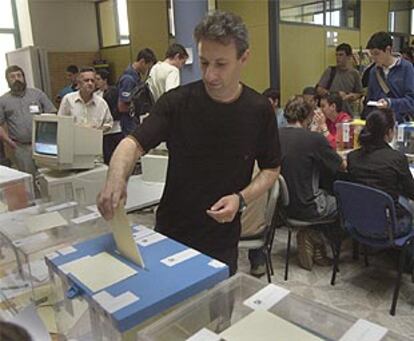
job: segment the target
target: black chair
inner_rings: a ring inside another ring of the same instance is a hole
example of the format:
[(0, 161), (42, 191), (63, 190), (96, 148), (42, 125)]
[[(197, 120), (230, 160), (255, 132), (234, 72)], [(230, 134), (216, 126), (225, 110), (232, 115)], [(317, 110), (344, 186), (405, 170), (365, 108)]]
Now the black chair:
[(266, 260), (266, 271), (268, 282), (271, 283), (271, 277), (274, 273), (271, 257), (271, 254), (275, 232), (275, 211), (278, 198), (279, 194), (279, 181), (276, 181), (272, 188), (269, 191), (268, 198), (266, 206), (265, 215), (265, 227), (263, 231), (259, 234), (246, 237), (241, 237), (238, 246), (239, 248), (248, 249), (257, 249), (262, 248), (265, 254)]
[[(285, 265), (285, 271), (284, 280), (286, 281), (288, 278), (289, 263), (291, 242), (291, 238), (293, 230), (299, 228), (311, 228), (320, 230), (322, 226), (322, 228), (335, 222), (336, 220), (335, 218), (327, 219), (323, 219), (316, 221), (308, 221), (300, 220), (287, 216), (286, 209), (289, 205), (289, 193), (287, 185), (285, 180), (282, 175), (279, 176), (280, 192), (278, 212), (280, 220), (279, 223), (281, 227), (286, 226), (288, 229), (288, 236), (286, 252)], [(331, 242), (332, 250), (334, 254), (334, 248)]]
[[(391, 315), (395, 315), (396, 308), (405, 260), (406, 252), (409, 247), (414, 248), (414, 230), (402, 237), (397, 237), (398, 224), (394, 202), (391, 196), (384, 192), (367, 186), (350, 182), (336, 181), (334, 184), (334, 191), (337, 197), (338, 205), (342, 227), (348, 232), (350, 236), (364, 247), (365, 265), (368, 266), (367, 247), (372, 247), (386, 249), (388, 248), (400, 250), (400, 254), (397, 272), (398, 270), (390, 312)], [(331, 283), (334, 286), (338, 268), (339, 252), (335, 255)], [(412, 268), (412, 280), (414, 283), (414, 268)]]

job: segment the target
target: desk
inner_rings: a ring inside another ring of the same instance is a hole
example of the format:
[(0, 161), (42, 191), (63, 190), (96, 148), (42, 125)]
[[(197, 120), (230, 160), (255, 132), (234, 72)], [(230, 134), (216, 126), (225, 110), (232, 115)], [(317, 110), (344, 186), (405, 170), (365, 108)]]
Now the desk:
[(136, 175), (130, 177), (127, 188), (127, 200), (125, 208), (127, 212), (129, 212), (153, 206), (159, 203), (164, 189), (164, 183), (152, 182), (146, 182), (142, 180), (142, 175)]

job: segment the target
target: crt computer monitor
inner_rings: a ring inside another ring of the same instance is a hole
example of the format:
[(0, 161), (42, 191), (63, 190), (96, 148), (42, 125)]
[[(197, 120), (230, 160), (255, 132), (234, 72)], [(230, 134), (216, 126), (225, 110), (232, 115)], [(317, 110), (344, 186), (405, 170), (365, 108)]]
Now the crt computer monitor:
[(95, 167), (95, 161), (97, 156), (102, 154), (102, 131), (97, 129), (76, 125), (72, 116), (60, 116), (53, 114), (43, 114), (33, 116), (33, 131), (32, 136), (33, 158), (38, 166), (58, 170), (81, 169), (90, 169)]

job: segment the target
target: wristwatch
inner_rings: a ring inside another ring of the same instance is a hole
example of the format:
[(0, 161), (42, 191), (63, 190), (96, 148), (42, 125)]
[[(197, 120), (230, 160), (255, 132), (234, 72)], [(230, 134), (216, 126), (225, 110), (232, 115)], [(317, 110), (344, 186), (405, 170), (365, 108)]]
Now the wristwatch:
[(239, 205), (238, 212), (241, 213), (247, 208), (247, 205), (244, 199), (244, 198), (240, 192), (236, 192), (238, 193), (234, 193), (238, 196), (239, 200)]

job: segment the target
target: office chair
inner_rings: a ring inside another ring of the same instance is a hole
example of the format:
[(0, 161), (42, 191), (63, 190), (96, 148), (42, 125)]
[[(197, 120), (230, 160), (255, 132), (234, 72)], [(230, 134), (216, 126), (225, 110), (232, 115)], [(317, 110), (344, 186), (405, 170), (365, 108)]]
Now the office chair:
[[(401, 281), (402, 273), (404, 267), (406, 253), (409, 247), (414, 247), (414, 232), (413, 230), (403, 237), (398, 237), (398, 231), (399, 227), (394, 202), (391, 196), (380, 190), (370, 187), (350, 182), (336, 181), (334, 184), (334, 191), (337, 197), (342, 227), (349, 233), (352, 238), (365, 247), (365, 264), (368, 265), (366, 246), (385, 249), (395, 249), (400, 250), (400, 255), (398, 265), (398, 272), (395, 285), (391, 307), (390, 314), (394, 316), (395, 314)], [(331, 284), (334, 285), (338, 268), (339, 252), (334, 257), (334, 261)], [(414, 281), (414, 272), (412, 272), (412, 281)]]
[[(334, 218), (327, 219), (323, 219), (316, 221), (311, 221), (299, 220), (292, 217), (288, 216), (286, 210), (289, 205), (289, 193), (287, 185), (285, 180), (282, 175), (279, 176), (280, 192), (280, 197), (279, 202), (278, 213), (280, 218), (281, 226), (286, 226), (288, 229), (288, 236), (286, 252), (285, 263), (285, 271), (284, 280), (287, 281), (288, 277), (289, 263), (291, 242), (291, 238), (293, 229), (298, 228), (311, 228), (322, 227), (326, 226), (335, 222), (337, 220)], [(335, 253), (335, 248), (331, 242), (332, 251)]]
[(275, 232), (275, 211), (278, 198), (279, 194), (279, 181), (276, 181), (272, 188), (269, 190), (267, 202), (265, 212), (265, 228), (260, 233), (251, 236), (241, 237), (239, 243), (239, 248), (248, 249), (256, 249), (263, 248), (265, 255), (266, 272), (267, 276), (268, 282), (271, 283), (271, 277), (274, 273), (273, 265), (271, 258), (271, 254)]

